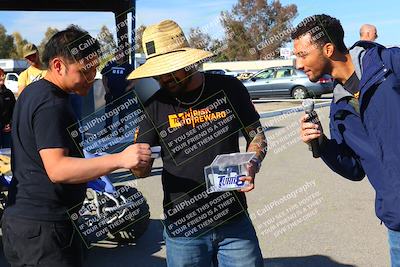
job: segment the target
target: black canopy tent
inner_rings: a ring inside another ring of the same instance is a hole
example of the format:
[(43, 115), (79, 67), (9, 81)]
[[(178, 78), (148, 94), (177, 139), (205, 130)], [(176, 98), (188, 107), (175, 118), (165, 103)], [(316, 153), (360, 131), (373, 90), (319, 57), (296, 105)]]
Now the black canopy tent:
[[(7, 11), (73, 11), (96, 12), (114, 12), (116, 25), (123, 26), (118, 28), (117, 33), (117, 39), (121, 41), (120, 37), (128, 33), (127, 22), (127, 14), (132, 12), (131, 29), (135, 29), (135, 18), (136, 0), (112, 0), (114, 1), (106, 0), (55, 0), (51, 1), (47, 0), (0, 0), (0, 10)], [(134, 49), (135, 41), (135, 31), (131, 30), (131, 62), (134, 66), (135, 53)]]
[(45, 0), (18, 0), (16, 1), (0, 0), (0, 10), (31, 11), (105, 11), (118, 12), (129, 10), (132, 6), (132, 2), (129, 0), (116, 0), (112, 1), (104, 0), (58, 0), (49, 1)]
[[(115, 20), (117, 31), (117, 46), (122, 41), (126, 42), (128, 40), (123, 40), (122, 36), (127, 36), (128, 32), (128, 27), (127, 14), (132, 12), (131, 29), (131, 54), (130, 61), (133, 66), (135, 66), (135, 49), (134, 51), (135, 43), (135, 18), (136, 0), (112, 0), (114, 1), (106, 0), (55, 0), (51, 1), (47, 0), (0, 0), (0, 11), (71, 11), (94, 12), (114, 12)], [(87, 97), (83, 97), (82, 115), (85, 116), (90, 114), (95, 111), (95, 103), (97, 103), (101, 100), (95, 95), (92, 89)], [(125, 58), (126, 62), (129, 59)], [(1, 22), (1, 16), (0, 18), (0, 24)]]

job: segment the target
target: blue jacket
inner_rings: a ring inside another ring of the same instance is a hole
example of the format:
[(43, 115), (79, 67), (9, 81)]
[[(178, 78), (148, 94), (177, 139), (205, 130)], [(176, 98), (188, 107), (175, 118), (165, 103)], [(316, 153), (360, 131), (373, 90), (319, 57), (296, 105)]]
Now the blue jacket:
[(400, 48), (387, 49), (379, 44), (365, 41), (358, 42), (351, 48), (350, 53), (356, 69), (356, 74), (360, 79), (359, 90), (360, 88), (359, 111), (355, 110), (357, 106), (349, 103), (354, 97), (339, 84), (335, 86), (333, 99), (331, 104), (330, 117), (330, 127), (331, 139), (324, 142), (321, 146), (321, 157), (328, 166), (334, 171), (346, 178), (355, 181), (362, 180), (366, 173), (376, 192), (375, 210), (377, 215), (389, 229), (400, 231)]

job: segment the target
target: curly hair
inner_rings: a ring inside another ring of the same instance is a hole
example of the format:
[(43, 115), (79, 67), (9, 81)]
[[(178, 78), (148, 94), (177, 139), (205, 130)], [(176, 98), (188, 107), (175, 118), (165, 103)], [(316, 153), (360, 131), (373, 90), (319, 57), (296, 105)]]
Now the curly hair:
[(314, 15), (306, 18), (296, 26), (294, 30), (291, 35), (292, 39), (297, 39), (307, 34), (311, 35), (312, 42), (313, 42), (322, 46), (328, 43), (332, 43), (339, 51), (347, 54), (348, 50), (344, 42), (344, 31), (342, 26), (339, 20), (328, 15), (324, 14), (319, 15)]

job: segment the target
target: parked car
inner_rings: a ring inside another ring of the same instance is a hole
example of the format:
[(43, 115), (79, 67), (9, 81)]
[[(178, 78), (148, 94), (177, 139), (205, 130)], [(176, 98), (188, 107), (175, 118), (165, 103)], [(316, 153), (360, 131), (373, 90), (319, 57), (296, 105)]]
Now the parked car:
[(18, 90), (18, 74), (16, 73), (7, 73), (6, 75), (5, 82), (5, 86), (9, 89), (15, 94), (17, 94)]
[(333, 92), (333, 79), (329, 76), (325, 76), (315, 83), (310, 82), (306, 74), (302, 71), (296, 69), (292, 66), (288, 66), (284, 67), (278, 67), (268, 68), (258, 72), (248, 79), (242, 82), (249, 92), (251, 98), (256, 99), (266, 97), (290, 96), (296, 99), (302, 99), (311, 97), (314, 98), (318, 98), (323, 94), (328, 94)]
[(239, 74), (238, 73), (238, 77), (237, 75), (236, 78), (242, 81), (246, 80), (253, 76), (256, 72), (243, 72)]
[(238, 72), (234, 72), (227, 69), (213, 69), (209, 70), (206, 70), (203, 72), (208, 73), (224, 75), (227, 75), (235, 77), (239, 75), (239, 73)]

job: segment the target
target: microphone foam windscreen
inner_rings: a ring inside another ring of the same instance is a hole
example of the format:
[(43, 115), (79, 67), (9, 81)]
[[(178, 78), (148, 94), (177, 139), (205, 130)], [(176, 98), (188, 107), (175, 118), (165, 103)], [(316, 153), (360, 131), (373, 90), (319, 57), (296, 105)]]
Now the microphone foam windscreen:
[(314, 109), (314, 101), (311, 99), (305, 99), (304, 101), (303, 99), (302, 105), (306, 113), (309, 113), (313, 111)]

